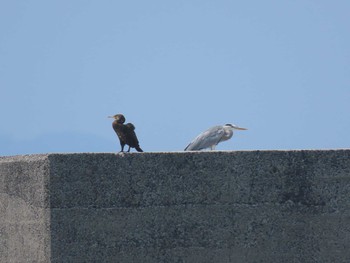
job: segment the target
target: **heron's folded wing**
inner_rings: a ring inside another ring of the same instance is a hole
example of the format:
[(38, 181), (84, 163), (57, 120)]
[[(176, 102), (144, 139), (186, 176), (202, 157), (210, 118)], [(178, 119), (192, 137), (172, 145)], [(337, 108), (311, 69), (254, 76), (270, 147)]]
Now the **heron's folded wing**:
[(219, 126), (215, 126), (200, 134), (185, 148), (185, 152), (186, 151), (200, 150), (208, 148), (214, 145), (218, 144), (224, 133), (223, 127)]

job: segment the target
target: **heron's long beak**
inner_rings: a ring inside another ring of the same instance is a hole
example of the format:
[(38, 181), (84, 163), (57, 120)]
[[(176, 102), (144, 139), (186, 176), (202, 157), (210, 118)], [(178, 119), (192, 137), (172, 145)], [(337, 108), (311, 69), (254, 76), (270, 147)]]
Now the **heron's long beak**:
[(237, 127), (236, 127), (233, 129), (240, 130), (249, 130), (247, 128)]
[(115, 118), (112, 116), (107, 116), (107, 118)]

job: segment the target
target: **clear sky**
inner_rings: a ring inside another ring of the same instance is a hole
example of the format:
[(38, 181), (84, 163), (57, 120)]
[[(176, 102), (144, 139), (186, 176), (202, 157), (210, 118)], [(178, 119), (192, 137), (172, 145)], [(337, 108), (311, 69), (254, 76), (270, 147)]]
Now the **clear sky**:
[(0, 139), (0, 155), (8, 155), (59, 152), (115, 152), (120, 150), (119, 143), (107, 116), (122, 113), (135, 127), (143, 151), (181, 151), (199, 133), (214, 125), (232, 123), (250, 130), (236, 132), (232, 139), (219, 145), (217, 150), (316, 149), (350, 148), (350, 1), (306, 0), (283, 1), (277, 0), (255, 1), (163, 0), (149, 1), (81, 0), (67, 1), (28, 1), (0, 1), (0, 114), (1, 118)]

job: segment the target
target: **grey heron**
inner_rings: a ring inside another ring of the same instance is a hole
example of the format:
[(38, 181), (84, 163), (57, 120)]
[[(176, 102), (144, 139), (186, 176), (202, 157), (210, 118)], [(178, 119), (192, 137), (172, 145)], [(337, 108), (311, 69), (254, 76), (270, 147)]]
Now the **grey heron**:
[(197, 151), (208, 148), (211, 148), (211, 150), (215, 150), (216, 145), (221, 142), (224, 141), (229, 140), (233, 135), (233, 131), (236, 130), (248, 130), (245, 128), (239, 127), (235, 125), (231, 124), (226, 124), (221, 126), (222, 125), (212, 127), (198, 135), (184, 150), (187, 151)]

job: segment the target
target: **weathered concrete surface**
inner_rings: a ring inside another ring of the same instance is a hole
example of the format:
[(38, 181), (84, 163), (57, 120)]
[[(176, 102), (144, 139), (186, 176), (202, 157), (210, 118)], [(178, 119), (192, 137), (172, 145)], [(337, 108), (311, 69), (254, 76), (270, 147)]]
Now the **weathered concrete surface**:
[(331, 151), (274, 151), (216, 152), (148, 153), (118, 154), (57, 154), (24, 156), (0, 158), (0, 262), (350, 262), (350, 150)]
[(50, 262), (50, 234), (49, 223), (50, 215), (48, 190), (49, 166), (47, 156), (43, 155), (35, 155), (31, 156), (23, 156), (4, 158), (0, 157), (0, 262), (8, 263), (13, 262)]

